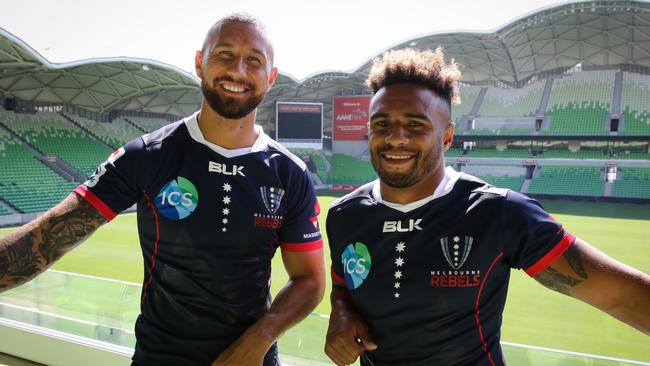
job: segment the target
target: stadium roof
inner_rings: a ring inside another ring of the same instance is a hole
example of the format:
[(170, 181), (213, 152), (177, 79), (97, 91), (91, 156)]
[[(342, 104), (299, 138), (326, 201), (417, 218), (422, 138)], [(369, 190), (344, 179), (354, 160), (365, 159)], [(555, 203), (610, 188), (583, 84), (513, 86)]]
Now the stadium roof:
[[(398, 49), (408, 47), (419, 49), (432, 49), (441, 44), (446, 50), (446, 56), (455, 58), (463, 72), (462, 81), (475, 84), (494, 83), (506, 86), (519, 86), (534, 78), (543, 78), (544, 74), (565, 70), (580, 64), (583, 69), (590, 68), (638, 67), (643, 70), (650, 70), (650, 3), (639, 1), (587, 1), (565, 3), (544, 8), (519, 17), (490, 32), (458, 31), (435, 33), (406, 40), (387, 49)], [(198, 80), (192, 75), (172, 66), (149, 60), (129, 58), (113, 58), (93, 59), (61, 64), (52, 64), (18, 38), (0, 28), (0, 91), (5, 96), (14, 96), (20, 99), (72, 104), (91, 111), (102, 112), (118, 109), (185, 115), (196, 109), (201, 99)], [(372, 56), (352, 72), (327, 71), (317, 73), (301, 81), (282, 73), (260, 109), (257, 119), (262, 123), (274, 121), (275, 100), (290, 101), (325, 102), (325, 120), (331, 119), (331, 97), (338, 95), (364, 94), (368, 92), (362, 84), (372, 64)]]
[[(517, 18), (494, 30), (486, 32), (458, 31), (435, 33), (406, 40), (385, 50), (370, 58), (352, 72), (324, 72), (315, 74), (300, 82), (286, 83), (275, 88), (258, 115), (259, 120), (274, 120), (273, 100), (316, 101), (331, 101), (332, 96), (369, 93), (362, 84), (372, 65), (372, 59), (388, 50), (407, 48), (432, 49), (443, 45), (447, 57), (452, 57), (460, 64), (463, 75), (461, 81), (472, 84), (494, 84), (517, 87), (534, 78), (543, 78), (544, 73), (563, 71), (579, 65), (584, 69), (593, 68), (638, 67), (643, 70), (650, 70), (650, 3), (639, 1), (587, 1), (583, 2), (569, 2), (543, 8)], [(325, 121), (331, 120), (331, 106), (325, 105)]]
[(60, 64), (52, 64), (21, 40), (0, 27), (0, 91), (4, 97), (14, 97), (24, 100), (74, 105), (87, 110), (102, 113), (115, 109), (186, 115), (196, 110), (202, 97), (195, 77), (173, 66), (151, 60), (121, 57), (91, 59)]

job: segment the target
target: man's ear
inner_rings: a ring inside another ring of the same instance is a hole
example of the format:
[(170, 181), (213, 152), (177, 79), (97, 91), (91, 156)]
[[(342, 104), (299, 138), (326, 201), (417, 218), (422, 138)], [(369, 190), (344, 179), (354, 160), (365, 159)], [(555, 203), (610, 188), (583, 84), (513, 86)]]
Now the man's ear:
[(455, 129), (455, 125), (454, 123), (450, 121), (446, 127), (444, 132), (443, 141), (443, 147), (445, 151), (449, 149), (450, 148), (453, 141), (453, 137)]
[(273, 67), (271, 70), (270, 74), (269, 72), (268, 83), (268, 88), (271, 89), (278, 75), (279, 71), (277, 67)]
[(197, 49), (195, 56), (195, 67), (196, 75), (201, 79), (203, 79), (202, 67), (203, 53), (202, 51), (198, 50)]

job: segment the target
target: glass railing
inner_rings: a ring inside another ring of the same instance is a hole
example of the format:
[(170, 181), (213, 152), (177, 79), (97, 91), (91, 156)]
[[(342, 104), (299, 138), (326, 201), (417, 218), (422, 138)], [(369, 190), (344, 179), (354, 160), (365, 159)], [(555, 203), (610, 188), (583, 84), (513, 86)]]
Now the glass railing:
[[(0, 317), (10, 320), (125, 347), (133, 348), (135, 343), (133, 327), (139, 311), (141, 288), (138, 284), (50, 270), (28, 283), (0, 295)], [(332, 365), (323, 351), (328, 321), (327, 316), (314, 313), (286, 333), (279, 341), (279, 347), (284, 366), (309, 366)], [(650, 366), (649, 362), (626, 360), (502, 342), (504, 353), (509, 365), (524, 366), (620, 366), (645, 365)]]

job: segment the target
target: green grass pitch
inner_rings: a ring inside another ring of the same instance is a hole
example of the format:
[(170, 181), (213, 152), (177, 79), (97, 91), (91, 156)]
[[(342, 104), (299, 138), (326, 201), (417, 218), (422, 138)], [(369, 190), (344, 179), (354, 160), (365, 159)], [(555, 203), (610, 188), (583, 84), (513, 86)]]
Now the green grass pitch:
[[(502, 341), (650, 362), (650, 338), (579, 301), (546, 289), (520, 271), (513, 271), (502, 331)], [(545, 208), (570, 231), (616, 259), (650, 274), (650, 205), (641, 205), (560, 201), (544, 201)], [(125, 214), (120, 216), (100, 229), (85, 243), (57, 263), (53, 268), (59, 270), (140, 283), (144, 274), (134, 214)], [(316, 353), (322, 350), (326, 320), (308, 319), (314, 324), (300, 327), (302, 332), (314, 332), (304, 337), (318, 343), (313, 347)], [(275, 256), (273, 267), (272, 292), (276, 293), (287, 280), (279, 255)], [(328, 208), (334, 197), (320, 197), (320, 203), (323, 210), (320, 220), (323, 230)], [(326, 298), (314, 311), (328, 315), (330, 307), (328, 299), (329, 283)], [(326, 246), (327, 267), (329, 270), (329, 254)], [(1, 236), (12, 229), (0, 229)]]

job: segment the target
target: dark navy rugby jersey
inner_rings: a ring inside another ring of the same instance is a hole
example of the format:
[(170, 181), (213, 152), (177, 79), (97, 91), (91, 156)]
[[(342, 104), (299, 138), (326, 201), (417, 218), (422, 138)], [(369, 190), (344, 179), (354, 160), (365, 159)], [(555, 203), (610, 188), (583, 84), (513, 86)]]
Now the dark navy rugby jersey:
[(332, 274), (335, 282), (348, 288), (354, 306), (367, 320), (378, 349), (365, 352), (361, 365), (395, 365), (496, 366), (505, 364), (500, 345), (500, 330), (511, 268), (523, 269), (532, 276), (547, 268), (573, 243), (574, 237), (548, 215), (537, 202), (519, 193), (493, 187), (471, 176), (447, 168), (445, 180), (434, 196), (410, 205), (393, 205), (381, 202), (377, 182), (370, 183), (335, 202), (329, 210), (327, 228), (332, 261)]
[(209, 365), (220, 353), (268, 310), (271, 301), (269, 291), (272, 258), (278, 246), (287, 251), (306, 251), (322, 248), (322, 242), (317, 220), (319, 208), (305, 164), (257, 128), (259, 136), (254, 145), (247, 149), (227, 150), (206, 141), (200, 131), (195, 114), (135, 140), (113, 153), (88, 181), (76, 188), (75, 192), (87, 200), (110, 220), (119, 212), (137, 203), (138, 228), (144, 261), (144, 283), (142, 291), (141, 312), (135, 326), (137, 341), (134, 361), (143, 365)]

